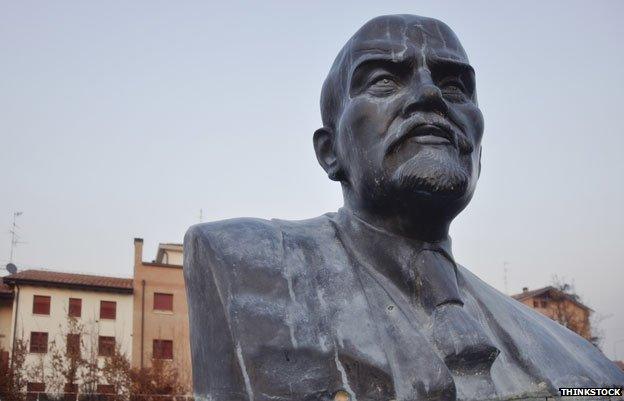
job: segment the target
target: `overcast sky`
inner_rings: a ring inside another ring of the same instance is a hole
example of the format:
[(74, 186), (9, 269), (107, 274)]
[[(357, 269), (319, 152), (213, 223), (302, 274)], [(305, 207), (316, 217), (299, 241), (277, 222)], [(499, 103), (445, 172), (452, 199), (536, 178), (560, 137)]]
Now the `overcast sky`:
[(423, 1), (211, 2), (154, 1), (36, 2), (0, 1), (0, 169), (2, 177), (0, 203), (0, 262), (8, 263), (10, 240), (8, 232), (14, 211), (24, 211), (18, 222), (23, 243), (15, 250), (17, 266), (124, 276), (132, 275), (132, 237), (145, 238), (145, 259), (154, 259), (158, 242), (181, 242), (187, 226), (198, 222), (201, 208), (204, 221), (241, 216), (307, 218), (338, 209), (342, 202), (339, 185), (328, 180), (314, 158), (311, 136), (320, 123), (318, 100), (321, 84), (338, 50), (355, 30), (374, 15), (409, 12), (439, 18), (456, 30), (476, 70), (479, 101), (486, 121), (482, 175), (473, 202), (451, 227), (456, 259), (498, 289), (513, 293), (550, 284), (553, 274), (573, 282), (584, 301), (603, 317), (606, 355), (624, 357), (623, 257), (624, 249), (623, 73), (624, 1), (498, 3)]

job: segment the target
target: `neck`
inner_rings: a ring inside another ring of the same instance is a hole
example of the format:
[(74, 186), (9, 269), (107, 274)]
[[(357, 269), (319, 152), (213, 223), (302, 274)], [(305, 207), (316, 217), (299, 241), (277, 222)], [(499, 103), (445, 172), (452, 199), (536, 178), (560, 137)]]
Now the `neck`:
[(367, 207), (358, 202), (350, 201), (349, 197), (345, 196), (345, 207), (349, 210), (356, 216), (367, 223), (377, 228), (399, 236), (415, 239), (426, 242), (436, 242), (444, 240), (448, 238), (450, 225), (452, 219), (447, 216), (441, 215), (433, 210), (422, 205), (415, 205), (409, 208), (375, 208)]

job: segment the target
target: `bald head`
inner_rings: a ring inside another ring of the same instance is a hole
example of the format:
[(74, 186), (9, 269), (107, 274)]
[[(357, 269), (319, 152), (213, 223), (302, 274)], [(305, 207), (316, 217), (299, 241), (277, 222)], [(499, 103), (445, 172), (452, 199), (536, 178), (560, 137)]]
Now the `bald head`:
[[(401, 14), (403, 15), (389, 15), (376, 17), (365, 24), (348, 40), (337, 56), (323, 85), (321, 96), (321, 113), (324, 126), (334, 129), (341, 112), (345, 99), (348, 94), (351, 77), (358, 64), (380, 58), (398, 62), (410, 61), (415, 64), (422, 63), (426, 65), (429, 60), (442, 59), (449, 59), (468, 64), (468, 58), (458, 39), (452, 30), (441, 21), (431, 18), (413, 15)], [(419, 53), (417, 61), (414, 56), (416, 52)]]

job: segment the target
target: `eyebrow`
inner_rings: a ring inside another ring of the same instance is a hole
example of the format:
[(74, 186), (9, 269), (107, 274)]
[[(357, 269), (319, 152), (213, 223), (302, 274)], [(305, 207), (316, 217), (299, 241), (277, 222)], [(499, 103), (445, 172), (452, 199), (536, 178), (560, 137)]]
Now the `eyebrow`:
[(350, 69), (348, 76), (350, 81), (359, 69), (365, 68), (369, 66), (382, 64), (383, 65), (395, 66), (398, 67), (404, 65), (409, 64), (413, 61), (411, 57), (406, 58), (402, 57), (397, 58), (391, 54), (379, 52), (373, 53), (369, 53), (356, 59), (353, 63)]
[(475, 72), (473, 67), (468, 63), (464, 61), (452, 58), (446, 57), (442, 57), (434, 55), (427, 57), (428, 63), (426, 64), (431, 64), (433, 66), (443, 66), (448, 67), (460, 72), (468, 72), (474, 74)]
[[(349, 71), (349, 79), (350, 81), (359, 69), (368, 67), (370, 65), (388, 65), (398, 67), (413, 64), (413, 57), (410, 53), (406, 58), (402, 53), (398, 58), (395, 53), (390, 53), (381, 49), (371, 49), (368, 53), (356, 59), (353, 63)], [(439, 56), (435, 54), (430, 54), (426, 56), (428, 68), (443, 67), (450, 68), (458, 72), (467, 72), (474, 75), (474, 68), (467, 62), (454, 57), (444, 56)]]

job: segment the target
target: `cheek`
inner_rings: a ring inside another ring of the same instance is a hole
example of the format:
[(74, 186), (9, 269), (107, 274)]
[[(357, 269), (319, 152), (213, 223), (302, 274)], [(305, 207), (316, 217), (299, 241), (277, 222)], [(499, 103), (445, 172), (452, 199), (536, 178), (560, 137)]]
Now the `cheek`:
[(472, 107), (465, 112), (466, 118), (471, 126), (472, 136), (473, 141), (476, 149), (480, 145), (484, 130), (484, 121), (482, 113), (478, 107)]
[(370, 101), (364, 98), (356, 98), (349, 102), (343, 111), (339, 123), (339, 134), (343, 145), (345, 145), (345, 151), (359, 150), (366, 153), (373, 148), (381, 143), (391, 119), (390, 112), (387, 104)]

